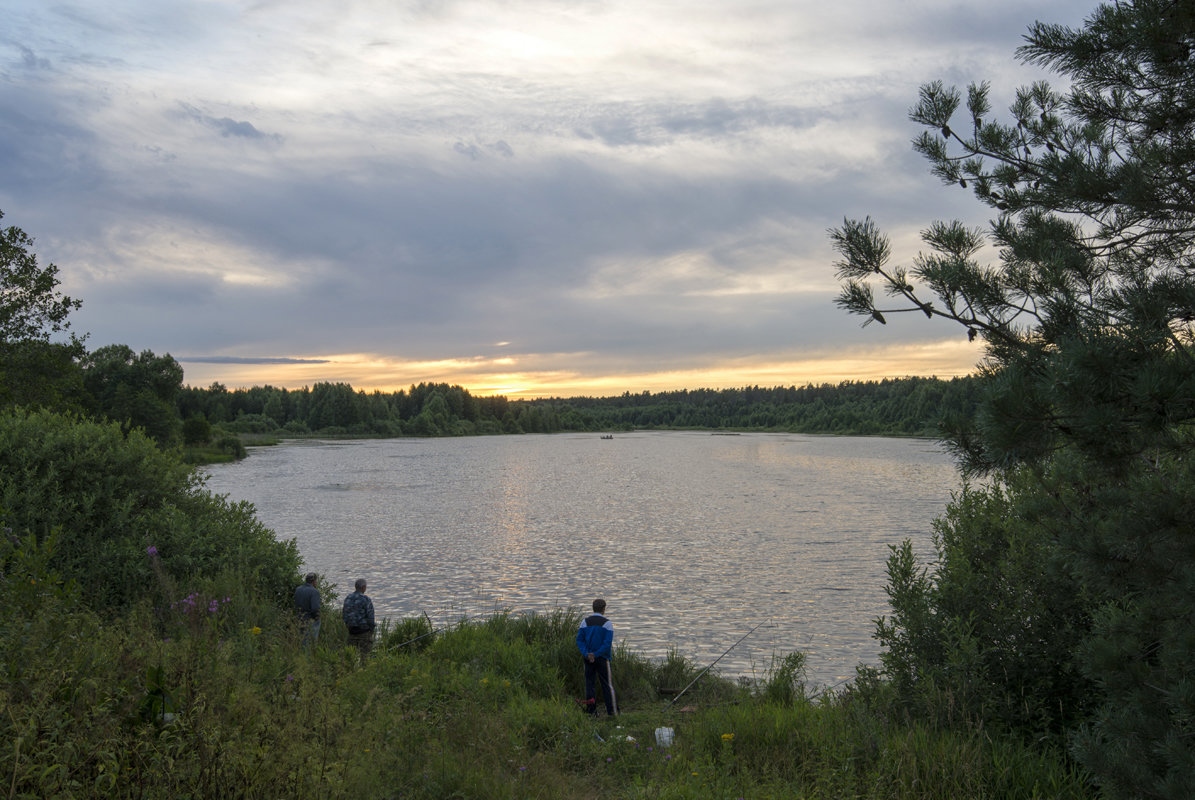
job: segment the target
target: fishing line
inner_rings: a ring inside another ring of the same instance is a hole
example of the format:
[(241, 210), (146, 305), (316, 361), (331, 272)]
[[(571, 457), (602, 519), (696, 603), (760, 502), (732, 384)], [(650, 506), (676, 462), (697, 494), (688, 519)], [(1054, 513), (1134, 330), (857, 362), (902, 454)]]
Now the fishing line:
[(808, 696), (806, 699), (811, 701), (828, 692), (853, 680), (853, 678), (845, 678), (832, 685), (826, 686), (823, 687), (816, 692)]
[(669, 708), (702, 677), (736, 647), (753, 633), (760, 627), (764, 625), (767, 620), (764, 620), (756, 625), (722, 653), (720, 656), (703, 670), (669, 702), (665, 708)]

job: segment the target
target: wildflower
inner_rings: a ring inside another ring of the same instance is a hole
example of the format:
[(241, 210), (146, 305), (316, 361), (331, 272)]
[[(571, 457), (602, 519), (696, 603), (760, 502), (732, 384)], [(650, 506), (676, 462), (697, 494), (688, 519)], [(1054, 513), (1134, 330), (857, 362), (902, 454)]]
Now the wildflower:
[(606, 763), (611, 763), (613, 759), (611, 758), (613, 757), (607, 757), (606, 761), (608, 762)]
[(525, 772), (527, 768), (526, 766), (520, 766), (519, 769), (520, 772)]
[[(251, 633), (255, 636), (262, 634), (262, 629), (258, 626), (254, 626), (251, 630)], [(291, 676), (287, 675), (288, 679), (291, 679)]]
[(734, 733), (725, 733), (721, 735), (721, 739), (727, 742), (732, 741), (734, 737)]
[(213, 599), (209, 605), (209, 612), (214, 614), (218, 612), (219, 608), (219, 604), (217, 600)]
[(291, 674), (287, 674), (285, 678), (286, 682), (293, 682), (295, 677)]
[(156, 547), (152, 545), (147, 548), (147, 555), (152, 558), (158, 556), (158, 551)]

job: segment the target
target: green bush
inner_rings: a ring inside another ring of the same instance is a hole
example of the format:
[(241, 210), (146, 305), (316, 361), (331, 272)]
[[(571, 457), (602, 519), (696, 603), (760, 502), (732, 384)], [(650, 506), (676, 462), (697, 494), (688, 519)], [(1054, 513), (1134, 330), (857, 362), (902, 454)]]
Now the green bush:
[(183, 424), (183, 442), (185, 446), (194, 446), (205, 445), (210, 441), (212, 434), (212, 427), (206, 418), (201, 415), (196, 415), (187, 418)]
[(948, 505), (946, 514), (934, 522), (937, 556), (931, 569), (918, 564), (908, 540), (894, 550), (888, 562), (888, 592), (894, 612), (877, 622), (877, 637), (885, 649), (880, 659), (906, 709), (943, 724), (982, 722), (1033, 738), (1044, 736), (1060, 739), (1069, 727), (1085, 717), (1099, 697), (1097, 688), (1079, 674), (1074, 652), (1091, 627), (1092, 596), (1083, 590), (1057, 545), (1057, 538), (1041, 521), (1034, 508), (1038, 477), (1026, 469), (982, 488), (964, 487)]
[(117, 609), (158, 586), (154, 570), (178, 582), (235, 569), (252, 588), (282, 600), (296, 584), (300, 559), (293, 541), (281, 542), (255, 518), (250, 504), (232, 503), (203, 489), (202, 480), (174, 455), (160, 451), (149, 438), (135, 430), (125, 435), (118, 424), (94, 422), (51, 413), (16, 410), (0, 414), (0, 509), (4, 509), (4, 523), (18, 535), (31, 534), (43, 543), (57, 529), (56, 563), (61, 576), (78, 584), (83, 601), (93, 609)]
[(240, 414), (236, 419), (229, 422), (222, 423), (222, 428), (235, 433), (269, 433), (277, 430), (278, 425), (272, 418), (263, 414)]

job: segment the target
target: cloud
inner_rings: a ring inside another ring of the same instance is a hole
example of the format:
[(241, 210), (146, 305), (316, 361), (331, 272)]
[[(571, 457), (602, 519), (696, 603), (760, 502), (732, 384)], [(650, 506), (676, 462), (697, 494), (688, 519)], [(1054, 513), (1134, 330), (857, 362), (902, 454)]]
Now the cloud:
[(245, 121), (237, 121), (227, 117), (218, 118), (203, 113), (198, 109), (186, 103), (180, 103), (181, 107), (185, 116), (202, 125), (218, 132), (222, 138), (234, 137), (264, 141), (280, 145), (284, 139), (278, 134), (266, 134), (256, 128), (252, 123)]
[[(767, 363), (830, 366), (831, 354), (892, 347), (888, 366), (868, 356), (877, 374), (903, 374), (909, 347), (955, 341), (958, 331), (903, 319), (865, 331), (832, 304), (837, 290), (826, 229), (849, 217), (873, 216), (893, 238), (896, 261), (908, 264), (919, 248), (918, 231), (936, 217), (983, 225), (988, 215), (965, 191), (942, 188), (908, 146), (917, 129), (905, 119), (921, 82), (938, 77), (961, 81), (994, 77), (993, 97), (1031, 73), (1011, 62), (1021, 31), (1045, 10), (1027, 0), (981, 7), (939, 0), (884, 5), (855, 0), (820, 5), (763, 0), (691, 4), (462, 0), (408, 4), (289, 2), (236, 3), (123, 1), (101, 12), (81, 0), (15, 0), (6, 11), (9, 41), (0, 47), (0, 210), (37, 239), (38, 255), (59, 265), (66, 292), (85, 301), (75, 323), (96, 345), (115, 342), (160, 352), (204, 353), (187, 370), (232, 385), (274, 367), (295, 382), (352, 374), (369, 386), (462, 376), (486, 385), (548, 386), (626, 380), (626, 390), (664, 374), (693, 381), (768, 375)], [(1090, 3), (1052, 3), (1047, 18), (1077, 23)]]
[(30, 48), (23, 46), (19, 46), (22, 56), (22, 64), (25, 69), (32, 70), (49, 70), (52, 66), (49, 59), (38, 57), (36, 53)]
[(211, 364), (260, 365), (308, 364), (325, 364), (330, 363), (330, 359), (304, 359), (285, 357), (246, 357), (224, 356), (191, 356), (187, 357), (176, 357), (176, 360), (182, 363)]

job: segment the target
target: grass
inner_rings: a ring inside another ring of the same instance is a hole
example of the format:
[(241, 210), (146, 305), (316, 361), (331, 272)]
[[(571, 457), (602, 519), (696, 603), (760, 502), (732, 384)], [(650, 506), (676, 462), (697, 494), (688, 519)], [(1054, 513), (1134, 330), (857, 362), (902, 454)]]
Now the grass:
[[(500, 614), (433, 632), (426, 617), (385, 624), (371, 658), (362, 665), (336, 615), (326, 615), (317, 648), (305, 654), (292, 615), (240, 592), (236, 575), (200, 583), (188, 592), (166, 588), (117, 619), (101, 619), (81, 609), (69, 589), (50, 580), (11, 575), (0, 581), (0, 793), (10, 798), (476, 798), (490, 800), (533, 798), (1089, 798), (1094, 790), (1058, 754), (968, 731), (936, 730), (894, 717), (850, 691), (809, 700), (800, 679), (801, 654), (779, 657), (762, 685), (748, 686), (709, 673), (672, 705), (657, 689), (685, 685), (701, 670), (676, 653), (656, 662), (618, 647), (612, 667), (624, 714), (615, 719), (587, 717), (573, 702), (583, 694), (581, 664), (573, 642), (582, 614), (571, 609), (544, 615)], [(663, 726), (674, 730), (672, 747), (661, 747), (653, 733)]]

